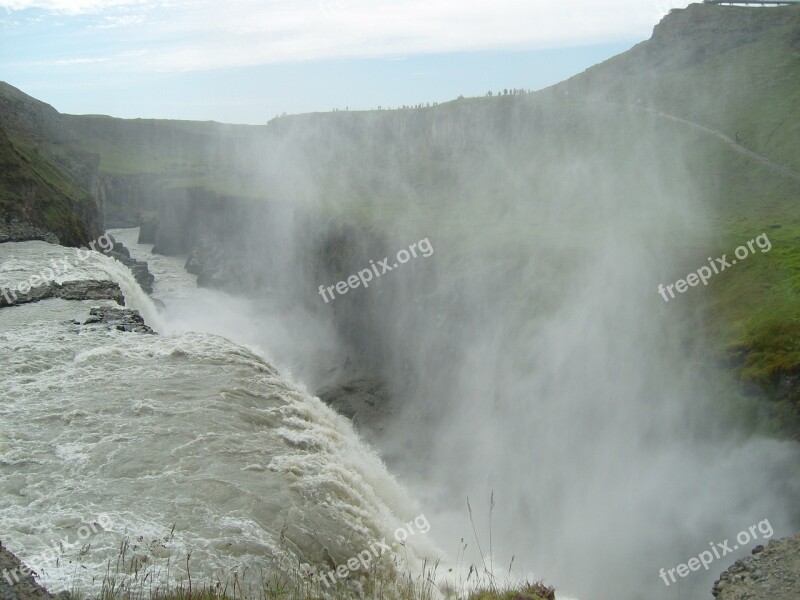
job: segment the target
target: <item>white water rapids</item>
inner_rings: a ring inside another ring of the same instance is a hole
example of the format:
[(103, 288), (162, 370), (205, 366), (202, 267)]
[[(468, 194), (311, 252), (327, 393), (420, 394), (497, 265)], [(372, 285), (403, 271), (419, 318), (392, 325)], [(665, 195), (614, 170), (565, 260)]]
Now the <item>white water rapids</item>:
[[(297, 307), (277, 306), (271, 298), (241, 299), (216, 290), (198, 289), (182, 258), (152, 255), (150, 246), (136, 244), (137, 230), (112, 231), (156, 276), (153, 296), (166, 304), (159, 310), (122, 265), (97, 253), (82, 261), (75, 250), (38, 242), (0, 245), (0, 288), (19, 285), (57, 260), (74, 264), (57, 279), (110, 279), (118, 282), (130, 307), (138, 309), (160, 335), (150, 336), (81, 325), (91, 307), (113, 303), (51, 300), (0, 310), (0, 517), (2, 541), (41, 575), (40, 580), (53, 591), (79, 586), (95, 589), (125, 537), (154, 562), (171, 560), (171, 579), (185, 580), (185, 556), (190, 553), (194, 580), (308, 565), (324, 572), (345, 562), (423, 513), (430, 519), (430, 532), (409, 537), (398, 557), (419, 574), (419, 559), (443, 557), (434, 540), (465, 568), (481, 564), (462, 500), (470, 494), (487, 563), (505, 576), (509, 563), (497, 548), (504, 544), (537, 560), (518, 559), (510, 580), (558, 575), (559, 600), (577, 575), (602, 582), (619, 574), (618, 589), (597, 589), (596, 598), (683, 598), (687, 588), (663, 585), (656, 569), (642, 569), (635, 561), (668, 569), (760, 520), (769, 518), (778, 537), (792, 530), (782, 496), (792, 497), (794, 445), (763, 439), (675, 443), (652, 423), (673, 423), (680, 395), (690, 396), (692, 379), (670, 381), (669, 402), (619, 403), (616, 398), (649, 398), (651, 380), (632, 371), (604, 383), (605, 362), (575, 359), (605, 345), (605, 328), (568, 311), (539, 333), (539, 399), (560, 391), (559, 402), (529, 402), (527, 387), (518, 388), (519, 402), (500, 402), (491, 381), (480, 380), (480, 370), (492, 350), (448, 330), (442, 347), (471, 349), (474, 369), (444, 382), (436, 379), (389, 429), (398, 443), (381, 446), (402, 480), (424, 504), (420, 507), (345, 420), (294, 381), (310, 382), (337, 348), (330, 325)], [(744, 548), (687, 582), (700, 589), (744, 552)], [(486, 495), (498, 489), (493, 552), (488, 551)], [(575, 373), (575, 362), (606, 386), (602, 403)], [(579, 333), (583, 347), (553, 351), (563, 330)], [(632, 369), (655, 374), (666, 351), (643, 357)], [(773, 472), (784, 473), (786, 490), (771, 491)], [(488, 320), (480, 344), (491, 343), (494, 321)], [(439, 458), (419, 449), (428, 437)], [(630, 313), (616, 307), (609, 314), (624, 321)], [(460, 536), (471, 546), (467, 553), (457, 551)], [(603, 470), (591, 459), (606, 453)], [(610, 267), (594, 275), (612, 280)], [(589, 435), (565, 437), (570, 431), (589, 431)], [(68, 547), (47, 553), (63, 539)], [(581, 487), (568, 486), (574, 474)], [(586, 539), (603, 543), (574, 544)]]
[[(40, 581), (54, 591), (79, 585), (96, 588), (109, 560), (115, 561), (122, 538), (132, 539), (151, 560), (175, 557), (174, 579), (185, 576), (180, 566), (190, 552), (193, 578), (228, 577), (233, 570), (261, 570), (305, 564), (329, 569), (382, 539), (392, 540), (395, 529), (422, 512), (387, 471), (377, 454), (360, 440), (349, 422), (277, 372), (258, 348), (246, 348), (207, 331), (222, 333), (237, 321), (235, 300), (226, 316), (218, 310), (190, 323), (173, 318), (181, 301), (203, 301), (178, 259), (148, 256), (157, 278), (155, 295), (168, 303), (162, 314), (120, 263), (98, 254), (79, 260), (76, 250), (37, 242), (0, 244), (0, 287), (15, 286), (49, 266), (51, 260), (68, 259), (74, 267), (57, 279), (110, 279), (119, 283), (129, 307), (137, 309), (163, 335), (153, 336), (110, 330), (104, 326), (80, 326), (91, 306), (114, 305), (109, 301), (73, 302), (55, 299), (0, 310), (0, 478), (4, 490), (0, 502), (3, 542), (41, 576)], [(429, 535), (415, 535), (408, 538), (402, 555), (410, 562), (436, 553)], [(58, 552), (47, 552), (61, 540), (67, 541)], [(118, 231), (117, 236), (128, 244), (135, 240)], [(174, 524), (174, 539), (163, 544)], [(78, 539), (89, 527), (93, 535)]]

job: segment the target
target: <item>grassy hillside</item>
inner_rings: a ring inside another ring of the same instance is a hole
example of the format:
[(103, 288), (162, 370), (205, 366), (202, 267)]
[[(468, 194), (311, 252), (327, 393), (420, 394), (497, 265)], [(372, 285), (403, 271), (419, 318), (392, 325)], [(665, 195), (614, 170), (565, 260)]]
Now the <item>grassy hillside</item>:
[(81, 152), (99, 157), (99, 173), (111, 175), (128, 175), (149, 174), (163, 178), (167, 186), (197, 185), (226, 190), (237, 182), (234, 174), (239, 170), (236, 160), (262, 133), (265, 128), (219, 124), (212, 122), (173, 121), (145, 119), (125, 120), (102, 116), (80, 116), (64, 115), (63, 120), (72, 137), (70, 146)]
[[(721, 132), (743, 146), (795, 171), (800, 171), (800, 6), (774, 8), (695, 5), (671, 13), (655, 30), (652, 39), (555, 87), (554, 92), (595, 102), (629, 106), (671, 114)], [(695, 141), (686, 148), (686, 161), (706, 203), (711, 229), (704, 244), (685, 249), (688, 270), (701, 266), (706, 256), (732, 255), (735, 248), (765, 231), (774, 246), (770, 253), (760, 254), (710, 282), (710, 293), (689, 296), (694, 314), (699, 315), (718, 358), (732, 363), (745, 383), (755, 383), (777, 395), (782, 379), (800, 372), (800, 181), (743, 155), (714, 135), (694, 130)], [(778, 427), (788, 426), (798, 434), (797, 417), (800, 413), (800, 393), (785, 390), (780, 394), (784, 403), (773, 406), (772, 415)]]
[(0, 179), (0, 220), (26, 222), (57, 235), (62, 244), (78, 245), (87, 243), (97, 231), (98, 224), (94, 203), (87, 190), (74, 180), (66, 170), (58, 166), (47, 154), (17, 138), (9, 136), (0, 128), (0, 171), (4, 174)]

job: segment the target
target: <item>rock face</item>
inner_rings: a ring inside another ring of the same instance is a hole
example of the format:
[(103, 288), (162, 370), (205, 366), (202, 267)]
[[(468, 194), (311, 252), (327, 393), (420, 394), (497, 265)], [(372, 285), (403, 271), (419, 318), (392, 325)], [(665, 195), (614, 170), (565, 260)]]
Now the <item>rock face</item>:
[(54, 244), (59, 244), (59, 239), (54, 233), (46, 231), (36, 226), (26, 222), (21, 222), (17, 220), (12, 220), (9, 222), (0, 221), (0, 243), (7, 242), (17, 242), (38, 240), (48, 242)]
[(225, 288), (231, 284), (235, 284), (236, 275), (228, 266), (231, 261), (227, 254), (226, 250), (223, 246), (208, 238), (204, 238), (197, 241), (189, 255), (185, 267), (187, 272), (197, 276), (197, 283), (198, 287)]
[(146, 212), (141, 215), (139, 224), (140, 228), (138, 243), (143, 244), (154, 244), (156, 243), (159, 224), (158, 214), (154, 212)]
[(766, 547), (760, 545), (753, 549), (752, 556), (739, 560), (721, 575), (712, 588), (712, 595), (720, 600), (797, 600), (800, 596), (800, 532), (794, 537), (771, 541)]
[(55, 598), (41, 586), (37, 584), (31, 571), (18, 560), (16, 556), (4, 548), (0, 542), (0, 600), (51, 600)]
[(113, 300), (122, 306), (126, 302), (117, 282), (108, 281), (86, 280), (88, 281), (70, 281), (60, 284), (56, 282), (48, 283), (36, 287), (23, 294), (16, 290), (0, 289), (0, 308), (29, 303), (51, 298), (60, 298), (66, 300)]
[(384, 429), (386, 424), (391, 421), (391, 406), (389, 402), (389, 394), (384, 384), (378, 381), (364, 378), (358, 378), (329, 386), (318, 391), (317, 396), (324, 402), (333, 408), (339, 413), (351, 419), (358, 429), (360, 433), (370, 440)]
[(128, 249), (120, 242), (114, 241), (113, 249), (103, 252), (108, 256), (116, 259), (124, 264), (130, 269), (138, 283), (147, 294), (152, 294), (155, 277), (149, 270), (147, 261), (140, 261), (132, 258)]
[(13, 233), (8, 239), (45, 239), (38, 233), (45, 230), (58, 238), (61, 244), (74, 247), (86, 244), (101, 233), (100, 212), (88, 188), (99, 164), (99, 159), (76, 148), (65, 149), (70, 137), (62, 127), (60, 115), (52, 107), (32, 98), (4, 82), (0, 82), (0, 193), (0, 229), (8, 228), (10, 222), (28, 223), (39, 232), (19, 234), (19, 225), (10, 227)]

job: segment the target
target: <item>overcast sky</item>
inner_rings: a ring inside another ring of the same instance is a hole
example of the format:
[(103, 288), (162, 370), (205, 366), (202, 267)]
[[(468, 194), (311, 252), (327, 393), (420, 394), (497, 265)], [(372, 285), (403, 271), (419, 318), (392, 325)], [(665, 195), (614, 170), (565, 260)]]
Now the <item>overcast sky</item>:
[(684, 7), (689, 3), (649, 0), (313, 0), (0, 0), (0, 78), (51, 104), (63, 112), (111, 114), (115, 116), (206, 119), (261, 124), (279, 113), (399, 105), (448, 100), (461, 94), (476, 95), (505, 88), (540, 88), (555, 83), (650, 37), (653, 27), (671, 8)]

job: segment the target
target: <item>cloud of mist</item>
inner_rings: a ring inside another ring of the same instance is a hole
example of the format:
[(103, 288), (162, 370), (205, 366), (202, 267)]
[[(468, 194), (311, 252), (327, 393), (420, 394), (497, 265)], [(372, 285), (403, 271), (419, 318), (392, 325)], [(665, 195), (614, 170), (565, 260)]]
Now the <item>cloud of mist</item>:
[[(752, 523), (768, 518), (778, 532), (789, 533), (797, 524), (798, 480), (785, 477), (799, 458), (796, 444), (765, 439), (740, 426), (752, 414), (736, 385), (710, 361), (689, 315), (673, 304), (665, 305), (654, 291), (666, 274), (698, 260), (692, 249), (714, 246), (703, 200), (682, 157), (692, 137), (642, 111), (553, 94), (463, 103), (426, 111), (297, 117), (271, 124), (270, 138), (251, 161), (268, 190), (298, 209), (291, 217), (262, 221), (264, 236), (279, 235), (286, 245), (271, 277), (276, 298), (293, 298), (336, 332), (338, 366), (308, 384), (313, 389), (343, 377), (373, 377), (387, 382), (392, 399), (384, 433), (378, 437), (382, 454), (426, 508), (441, 547), (455, 551), (462, 536), (474, 547), (464, 499), (471, 498), (481, 536), (488, 536), (488, 498), (493, 492), (497, 505), (492, 516), (494, 564), (506, 566), (514, 555), (517, 574), (536, 574), (577, 597), (626, 598), (663, 593), (657, 568), (676, 564)], [(325, 305), (316, 294), (325, 272), (348, 275), (371, 258), (380, 257), (425, 236), (437, 250), (429, 260), (412, 262), (369, 287)], [(707, 591), (713, 572), (687, 577), (682, 591)], [(304, 341), (301, 335), (290, 340), (300, 355)], [(466, 559), (480, 565), (480, 557), (469, 551)]]

